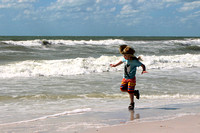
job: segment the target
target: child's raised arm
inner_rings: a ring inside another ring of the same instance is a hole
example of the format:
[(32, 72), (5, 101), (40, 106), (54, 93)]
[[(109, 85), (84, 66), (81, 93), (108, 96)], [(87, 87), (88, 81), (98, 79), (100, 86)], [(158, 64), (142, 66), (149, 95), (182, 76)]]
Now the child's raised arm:
[(115, 67), (122, 64), (124, 62), (120, 61), (116, 64), (110, 64), (111, 67)]
[(141, 74), (148, 73), (146, 70), (146, 68), (144, 64), (143, 64), (140, 66), (144, 69), (143, 70)]

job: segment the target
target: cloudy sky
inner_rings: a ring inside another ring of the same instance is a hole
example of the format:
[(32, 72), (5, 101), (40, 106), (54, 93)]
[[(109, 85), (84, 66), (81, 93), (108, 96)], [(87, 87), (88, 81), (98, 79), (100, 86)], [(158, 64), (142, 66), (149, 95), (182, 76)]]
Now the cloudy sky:
[(0, 0), (0, 35), (34, 35), (38, 36), (47, 35), (84, 36), (200, 36), (200, 0)]

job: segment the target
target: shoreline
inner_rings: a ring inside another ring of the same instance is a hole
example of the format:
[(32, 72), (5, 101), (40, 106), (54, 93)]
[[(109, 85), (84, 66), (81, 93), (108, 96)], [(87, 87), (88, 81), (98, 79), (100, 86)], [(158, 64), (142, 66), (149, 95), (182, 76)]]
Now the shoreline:
[(134, 132), (143, 133), (199, 133), (200, 129), (200, 114), (196, 114), (198, 115), (187, 115), (166, 120), (153, 121), (149, 122), (130, 122), (126, 124), (117, 125), (106, 127), (98, 128), (88, 129), (82, 132), (83, 133), (132, 133), (134, 130)]

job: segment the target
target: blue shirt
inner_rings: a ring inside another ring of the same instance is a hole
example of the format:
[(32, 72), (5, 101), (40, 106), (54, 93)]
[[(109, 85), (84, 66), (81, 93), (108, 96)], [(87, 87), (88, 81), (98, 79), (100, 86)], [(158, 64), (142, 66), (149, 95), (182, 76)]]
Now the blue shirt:
[(124, 64), (124, 76), (123, 77), (127, 79), (131, 79), (135, 77), (136, 73), (137, 67), (141, 66), (143, 64), (141, 62), (135, 59), (133, 60), (127, 60), (124, 58), (123, 57), (122, 61)]

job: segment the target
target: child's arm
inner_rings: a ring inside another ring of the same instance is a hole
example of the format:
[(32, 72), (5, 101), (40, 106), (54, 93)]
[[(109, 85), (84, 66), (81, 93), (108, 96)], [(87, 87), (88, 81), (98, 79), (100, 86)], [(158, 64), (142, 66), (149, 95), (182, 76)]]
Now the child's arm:
[(143, 64), (140, 66), (144, 69), (143, 70), (141, 74), (148, 73), (146, 70), (146, 68), (144, 64)]
[(111, 67), (115, 67), (122, 64), (124, 62), (120, 61), (116, 64), (110, 64)]

